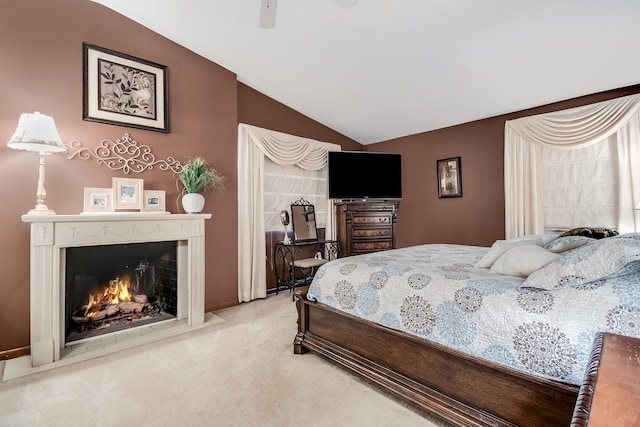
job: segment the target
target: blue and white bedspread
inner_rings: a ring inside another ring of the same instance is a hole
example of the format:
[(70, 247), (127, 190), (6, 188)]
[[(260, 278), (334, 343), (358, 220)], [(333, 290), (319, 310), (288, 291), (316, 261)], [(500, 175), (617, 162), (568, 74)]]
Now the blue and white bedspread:
[(403, 331), (469, 354), (539, 376), (577, 385), (582, 383), (596, 331), (604, 331), (640, 337), (640, 273), (627, 270), (624, 276), (603, 279), (577, 286), (568, 286), (566, 273), (560, 283), (547, 289), (528, 288), (523, 286), (524, 278), (498, 274), (487, 269), (473, 266), (490, 250), (484, 247), (443, 244), (429, 244), (338, 259), (328, 262), (319, 269), (309, 289), (308, 298), (390, 328)]

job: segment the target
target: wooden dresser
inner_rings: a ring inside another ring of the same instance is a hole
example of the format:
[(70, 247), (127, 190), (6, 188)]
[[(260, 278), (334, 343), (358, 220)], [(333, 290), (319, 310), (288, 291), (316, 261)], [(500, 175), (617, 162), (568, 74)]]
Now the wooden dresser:
[(340, 249), (340, 257), (367, 253), (395, 248), (396, 236), (395, 230), (399, 205), (399, 201), (366, 201), (364, 202), (344, 202), (336, 203), (337, 223), (337, 237)]

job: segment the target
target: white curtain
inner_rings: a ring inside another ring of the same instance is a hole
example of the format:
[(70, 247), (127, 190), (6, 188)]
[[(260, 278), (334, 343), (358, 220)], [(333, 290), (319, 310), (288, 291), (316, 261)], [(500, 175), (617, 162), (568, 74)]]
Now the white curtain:
[[(265, 156), (276, 163), (286, 165), (296, 165), (307, 170), (319, 170), (327, 164), (327, 152), (332, 151), (341, 151), (340, 145), (327, 143), (239, 123), (238, 128), (238, 276), (238, 301), (243, 302), (266, 297), (266, 273), (265, 264), (266, 250), (264, 216), (264, 185), (263, 181)], [(327, 215), (326, 232), (328, 237), (334, 236), (333, 215)], [(332, 202), (328, 201), (328, 212), (334, 212)]]
[(540, 168), (541, 147), (548, 146), (558, 149), (571, 149), (582, 148), (609, 138), (613, 138), (617, 150), (618, 164), (618, 229), (621, 233), (634, 231), (636, 227), (636, 219), (633, 208), (640, 198), (640, 95), (633, 95), (581, 107), (508, 121), (505, 125), (505, 153), (504, 168), (505, 190), (505, 234), (507, 239), (529, 234), (542, 233), (544, 229)]

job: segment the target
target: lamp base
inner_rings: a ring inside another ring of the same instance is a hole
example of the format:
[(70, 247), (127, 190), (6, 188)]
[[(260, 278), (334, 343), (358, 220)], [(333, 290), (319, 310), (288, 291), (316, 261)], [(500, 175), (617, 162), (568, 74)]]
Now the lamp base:
[(39, 216), (56, 215), (56, 214), (53, 210), (49, 209), (46, 205), (42, 204), (37, 204), (36, 207), (28, 211), (26, 215), (33, 216)]

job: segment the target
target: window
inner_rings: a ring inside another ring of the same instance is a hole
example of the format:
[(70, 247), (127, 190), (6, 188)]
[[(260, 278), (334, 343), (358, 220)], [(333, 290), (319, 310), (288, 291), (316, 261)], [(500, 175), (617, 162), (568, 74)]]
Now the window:
[(314, 171), (308, 171), (294, 165), (287, 166), (278, 164), (265, 157), (264, 184), (264, 218), (266, 231), (283, 230), (279, 215), (281, 210), (290, 211), (290, 204), (302, 197), (307, 200), (315, 206), (317, 227), (322, 228), (326, 227), (327, 204), (327, 167)]

